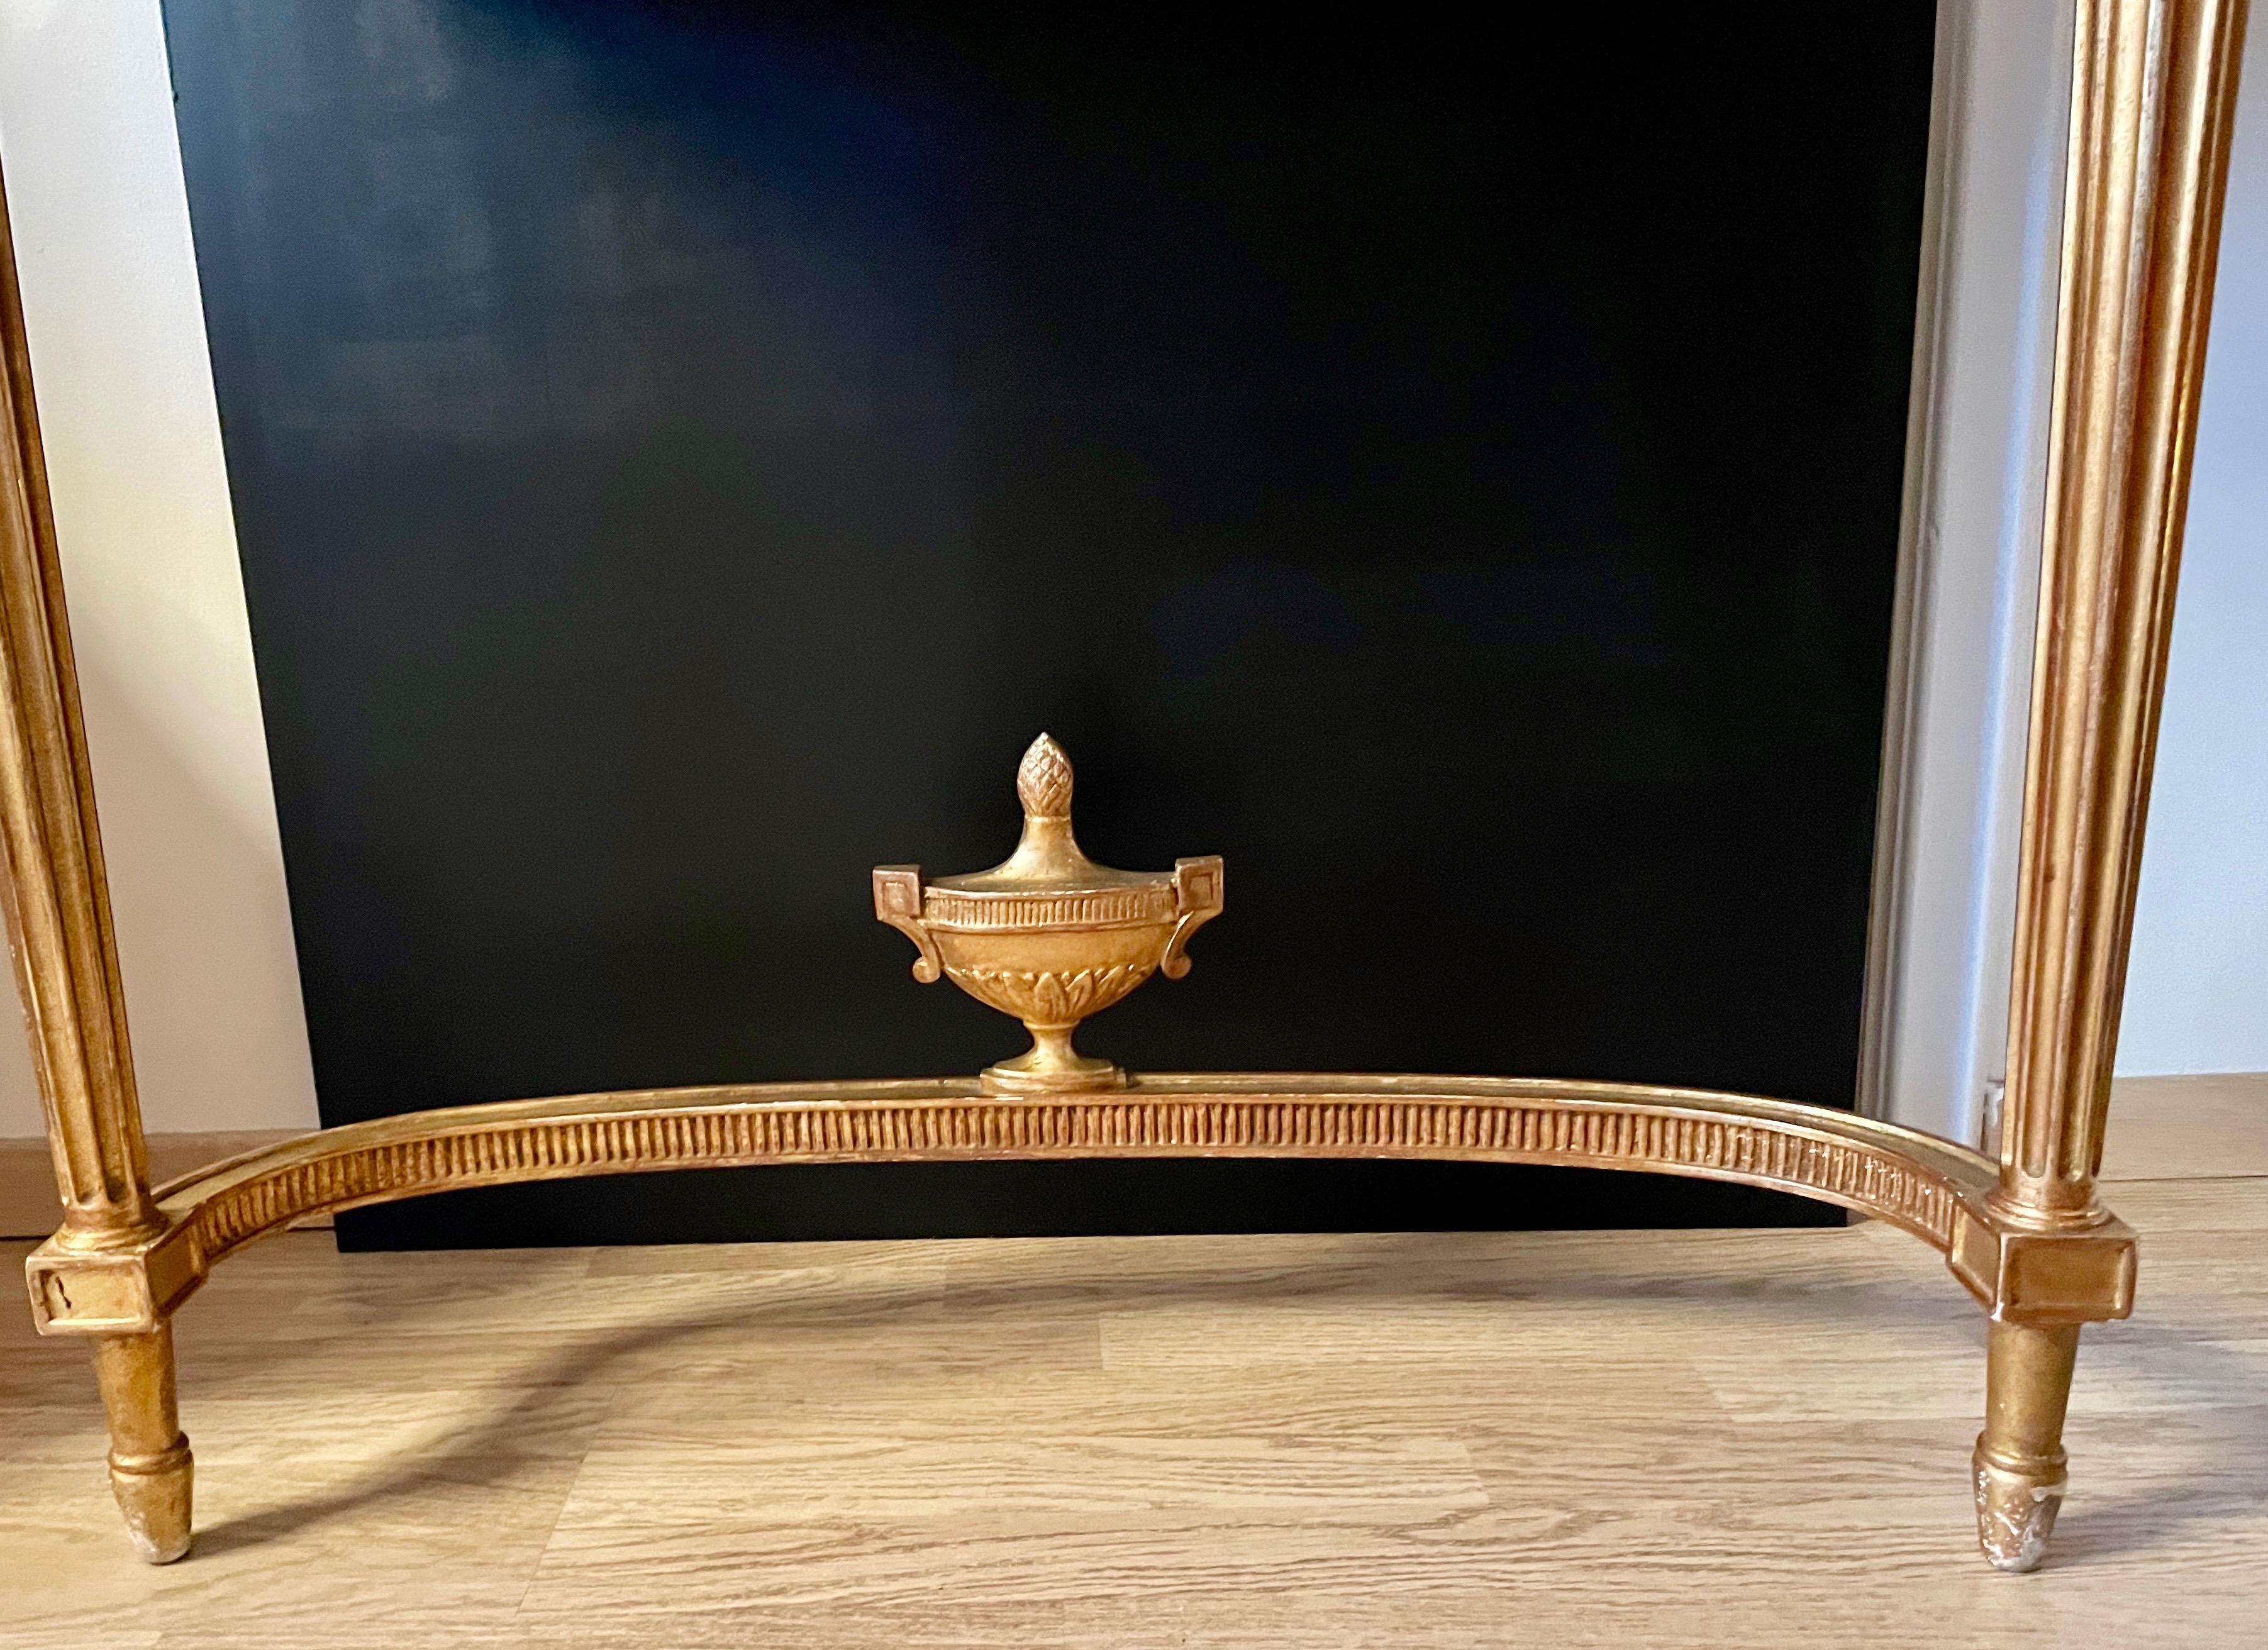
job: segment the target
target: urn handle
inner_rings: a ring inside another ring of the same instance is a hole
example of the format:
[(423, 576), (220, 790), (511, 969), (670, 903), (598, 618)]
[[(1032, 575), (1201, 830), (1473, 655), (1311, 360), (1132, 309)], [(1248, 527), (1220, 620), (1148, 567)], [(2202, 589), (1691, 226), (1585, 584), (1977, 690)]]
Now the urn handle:
[(1199, 926), (1220, 914), (1224, 907), (1224, 862), (1220, 855), (1178, 858), (1173, 877), (1178, 918), (1160, 961), (1160, 971), (1169, 979), (1181, 979), (1189, 973), (1191, 964), (1184, 951), (1189, 939)]
[(912, 939), (919, 953), (910, 969), (918, 983), (933, 983), (943, 976), (939, 952), (922, 917), (923, 893), (919, 866), (916, 865), (875, 866), (872, 873), (874, 907), (877, 919), (897, 929)]

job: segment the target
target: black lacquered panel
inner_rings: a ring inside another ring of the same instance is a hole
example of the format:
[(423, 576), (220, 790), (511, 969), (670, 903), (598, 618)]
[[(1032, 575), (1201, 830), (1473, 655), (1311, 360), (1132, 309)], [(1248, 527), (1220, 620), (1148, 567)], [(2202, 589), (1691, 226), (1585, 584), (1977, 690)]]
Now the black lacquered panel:
[[(1078, 760), (1082, 836), (1098, 859), (1138, 868), (1225, 854), (1230, 909), (1194, 946), (1196, 970), (1095, 1020), (1081, 1042), (1136, 1067), (1474, 1071), (1655, 1080), (1851, 1103), (1927, 126), (1932, 18), (1926, 4), (1822, 8), (1793, 33), (1760, 11), (1611, 9), (1484, 31), (1462, 9), (1327, 11), (1248, 30), (1221, 12), (803, 8), (560, 0), (173, 0), (166, 8), (181, 135), (325, 1118), (534, 1094), (736, 1079), (970, 1072), (1023, 1044), (1016, 1028), (945, 987), (915, 987), (904, 939), (872, 922), (865, 875), (877, 861), (976, 869), (1013, 842), (1015, 757), (1043, 726)], [(1021, 1230), (1633, 1224), (1814, 1218), (1763, 1193), (1594, 1176), (1422, 1167), (1180, 1164), (814, 1170), (520, 1189), (350, 1215), (348, 1241), (401, 1243)]]

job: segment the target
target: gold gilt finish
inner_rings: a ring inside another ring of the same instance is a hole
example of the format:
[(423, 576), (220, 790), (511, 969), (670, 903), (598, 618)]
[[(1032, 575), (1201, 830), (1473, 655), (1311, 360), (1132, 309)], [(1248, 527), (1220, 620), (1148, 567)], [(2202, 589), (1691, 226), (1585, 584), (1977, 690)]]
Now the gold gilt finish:
[(151, 1199), (88, 758), (32, 388), (11, 231), (0, 192), (0, 384), (9, 438), (0, 447), (0, 813), (7, 876), (0, 887), (62, 1201), (63, 1225), (47, 1249), (73, 1262), (38, 1286), (51, 1298), (118, 1306), (136, 1330), (95, 1341), (97, 1381), (111, 1428), (113, 1485), (136, 1549), (154, 1563), (181, 1558), (189, 1544), (192, 1461), (175, 1417), (171, 1330), (158, 1316), (114, 1300), (121, 1279), (140, 1276), (144, 1249), (166, 1229)]
[(1096, 865), (1080, 850), (1071, 827), (1072, 768), (1061, 746), (1042, 732), (1025, 752), (1015, 784), (1024, 816), (1021, 836), (1011, 858), (989, 870), (924, 881), (917, 866), (880, 866), (873, 873), (877, 917), (909, 934), (919, 951), (912, 973), (924, 983), (943, 976), (981, 1001), (1022, 1021), (1034, 1040), (1032, 1049), (983, 1072), (987, 1092), (1023, 1094), (1082, 1091), (1123, 1086), (1127, 1074), (1111, 1062), (1078, 1055), (1071, 1039), (1079, 1021), (1116, 1003), (1156, 972), (1178, 979), (1189, 971), (1185, 947), (1191, 932), (1223, 910), (1223, 863), (1219, 857), (1182, 858), (1171, 873), (1131, 873)]
[[(2081, 0), (2078, 10), (2048, 487), (2022, 829), (2004, 1134), (1991, 1213), (2052, 1293), (2076, 1283), (2111, 1249), (2131, 1250), (2131, 1234), (2098, 1205), (2096, 1190), (2169, 641), (2244, 18), (2242, 0)], [(1987, 1421), (1974, 1456), (1980, 1539), (1991, 1562), (2017, 1571), (2037, 1564), (2062, 1499), (2066, 1470), (2059, 1439), (2079, 1335), (2075, 1327), (1997, 1310), (1988, 1354)]]
[(308, 1136), (149, 1188), (88, 764), (3, 202), (0, 205), (0, 340), (8, 438), (0, 459), (0, 819), (8, 920), (63, 1198), (63, 1226), (26, 1261), (33, 1313), (42, 1333), (88, 1338), (111, 1433), (111, 1481), (137, 1548), (161, 1563), (189, 1547), (191, 1460), (176, 1419), (171, 1316), (228, 1254), (304, 1215), (460, 1187), (738, 1163), (1174, 1156), (1432, 1158), (1650, 1170), (1780, 1188), (1881, 1216), (1930, 1243), (1990, 1314), (1985, 1423), (1973, 1461), (1981, 1545), (1995, 1565), (2028, 1569), (2043, 1550), (2066, 1482), (2061, 1433), (2080, 1324), (2126, 1315), (2133, 1301), (2134, 1234), (2100, 1207), (2095, 1189), (2171, 608), (2242, 18), (2242, 0), (2080, 0), (2050, 489), (2025, 811), (2007, 1128), (2000, 1160), (1891, 1125), (1774, 1100), (1645, 1086), (1462, 1077), (1127, 1073), (1072, 1050), (1071, 1030), (1152, 974), (1183, 974), (1188, 935), (1222, 907), (1218, 858), (1145, 876), (1094, 866), (1071, 833), (1069, 762), (1042, 736), (1018, 774), (1027, 822), (1017, 852), (993, 871), (925, 883), (911, 866), (874, 872), (875, 912), (915, 942), (917, 979), (944, 976), (1028, 1027), (1034, 1048), (975, 1079), (780, 1085), (557, 1097), (401, 1116)]
[[(1053, 1095), (996, 1095), (971, 1079), (756, 1085), (572, 1096), (457, 1108), (354, 1123), (279, 1144), (181, 1178), (158, 1192), (168, 1234), (148, 1249), (156, 1282), (120, 1298), (178, 1302), (210, 1266), (245, 1244), (306, 1215), (448, 1188), (666, 1168), (790, 1161), (959, 1160), (1089, 1156), (1300, 1156), (1550, 1163), (1673, 1173), (1792, 1190), (1880, 1216), (1946, 1252), (1995, 1183), (1992, 1162), (1971, 1150), (1895, 1125), (1788, 1101), (1649, 1086), (1516, 1079), (1298, 1073), (1139, 1073), (1121, 1088)], [(62, 1313), (40, 1309), (50, 1333), (75, 1328)]]

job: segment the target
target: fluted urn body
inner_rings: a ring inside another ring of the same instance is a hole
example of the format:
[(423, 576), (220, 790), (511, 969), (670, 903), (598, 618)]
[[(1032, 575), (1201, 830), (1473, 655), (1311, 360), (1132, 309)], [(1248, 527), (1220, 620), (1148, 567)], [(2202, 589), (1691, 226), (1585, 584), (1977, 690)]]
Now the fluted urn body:
[(993, 1092), (1048, 1092), (1122, 1086), (1125, 1073), (1110, 1062), (1078, 1055), (1071, 1040), (1078, 1021), (1116, 1003), (1157, 971), (1176, 979), (1189, 972), (1184, 947), (1190, 932), (1222, 910), (1223, 866), (1219, 857), (1180, 859), (1172, 872), (1135, 873), (1097, 866), (1080, 851), (1071, 828), (1072, 770), (1062, 748), (1043, 733), (1026, 752), (1016, 777), (1025, 819), (1021, 838), (1011, 858), (990, 870), (924, 881), (917, 866), (880, 866), (873, 873), (877, 917), (909, 934), (921, 952), (912, 972), (925, 983), (944, 976), (979, 1000), (1022, 1021), (1034, 1040), (1026, 1054), (986, 1069), (983, 1082)]

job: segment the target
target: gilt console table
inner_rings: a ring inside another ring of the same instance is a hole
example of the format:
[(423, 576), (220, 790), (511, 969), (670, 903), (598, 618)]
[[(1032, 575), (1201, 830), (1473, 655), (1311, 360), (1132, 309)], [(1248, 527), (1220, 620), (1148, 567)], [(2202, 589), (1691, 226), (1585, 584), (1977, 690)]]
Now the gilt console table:
[(0, 211), (0, 338), (7, 436), (0, 459), (0, 811), (7, 918), (63, 1201), (62, 1227), (26, 1261), (38, 1329), (88, 1343), (111, 1432), (110, 1478), (136, 1547), (155, 1563), (190, 1550), (192, 1454), (178, 1423), (171, 1320), (221, 1260), (302, 1216), (454, 1188), (641, 1170), (762, 1163), (1193, 1155), (1425, 1158), (1648, 1170), (1779, 1188), (1884, 1218), (1937, 1249), (1990, 1316), (1984, 1424), (1972, 1462), (1981, 1548), (1995, 1566), (2025, 1571), (2040, 1560), (2066, 1484), (2061, 1435), (2081, 1326), (2128, 1315), (2135, 1285), (2136, 1236), (2098, 1203), (2095, 1188), (2164, 672), (2243, 18), (2243, 0), (2078, 0), (2046, 516), (2026, 780), (2005, 1123), (1998, 1160), (1904, 1128), (1776, 1100), (1635, 1085), (1479, 1077), (1128, 1073), (1072, 1050), (1071, 1027), (1149, 976), (1186, 973), (1189, 934), (1223, 906), (1223, 867), (1203, 858), (1149, 876), (1094, 866), (1071, 834), (1069, 762), (1043, 738), (1020, 772), (1027, 828), (1017, 854), (992, 872), (928, 881), (911, 866), (875, 872), (875, 913), (916, 941), (917, 978), (946, 976), (1032, 1028), (1034, 1048), (974, 1079), (784, 1084), (579, 1095), (433, 1110), (320, 1132), (151, 1186), (12, 255)]

